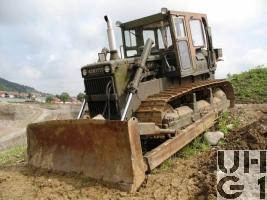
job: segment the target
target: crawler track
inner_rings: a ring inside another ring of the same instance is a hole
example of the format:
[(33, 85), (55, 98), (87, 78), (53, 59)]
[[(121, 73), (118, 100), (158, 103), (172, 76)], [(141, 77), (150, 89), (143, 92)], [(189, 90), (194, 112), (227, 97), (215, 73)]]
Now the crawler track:
[(232, 86), (229, 81), (223, 80), (203, 80), (205, 81), (200, 81), (188, 84), (180, 85), (173, 86), (157, 94), (149, 96), (146, 100), (142, 102), (139, 108), (136, 113), (138, 120), (144, 122), (154, 122), (159, 125), (161, 125), (163, 116), (169, 106), (169, 103), (182, 97), (189, 94), (209, 88), (219, 88), (223, 90), (230, 101), (230, 107), (234, 107), (234, 92)]

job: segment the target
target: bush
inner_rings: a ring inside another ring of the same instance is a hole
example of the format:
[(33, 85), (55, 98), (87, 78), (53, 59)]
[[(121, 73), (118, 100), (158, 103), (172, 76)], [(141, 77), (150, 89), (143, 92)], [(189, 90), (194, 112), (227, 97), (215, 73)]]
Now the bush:
[(85, 94), (83, 93), (79, 93), (77, 96), (77, 100), (81, 101), (82, 103), (85, 97)]
[(53, 99), (53, 97), (51, 96), (47, 96), (45, 101), (47, 102), (45, 103), (51, 103)]
[(235, 92), (236, 102), (239, 103), (266, 103), (267, 101), (267, 68), (262, 66), (259, 66), (255, 68), (245, 72), (239, 74), (229, 75), (228, 76), (229, 81), (232, 83)]
[(60, 100), (65, 103), (67, 101), (70, 99), (70, 95), (66, 92), (63, 92), (60, 96)]

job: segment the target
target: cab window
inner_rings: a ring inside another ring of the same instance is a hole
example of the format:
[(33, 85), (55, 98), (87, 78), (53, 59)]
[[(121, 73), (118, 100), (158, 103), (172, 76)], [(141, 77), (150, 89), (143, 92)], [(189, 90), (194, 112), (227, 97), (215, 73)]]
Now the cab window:
[(204, 47), (205, 45), (205, 41), (203, 31), (202, 24), (200, 20), (194, 19), (192, 20), (190, 20), (190, 24), (191, 32), (192, 36), (193, 46), (198, 47)]
[[(153, 40), (155, 42), (155, 35), (154, 30), (144, 30), (143, 33), (143, 37), (144, 45), (148, 38), (149, 38)], [(153, 46), (155, 46), (155, 43), (154, 44)]]
[(124, 32), (125, 38), (125, 42), (127, 47), (132, 47), (136, 46), (136, 35), (135, 30), (125, 30)]
[(159, 49), (166, 49), (172, 46), (172, 40), (171, 36), (170, 27), (168, 26), (164, 27), (163, 27), (157, 30), (158, 40)]
[(176, 35), (178, 39), (181, 38), (185, 38), (186, 36), (184, 21), (184, 18), (180, 16), (178, 17), (174, 17), (175, 31)]

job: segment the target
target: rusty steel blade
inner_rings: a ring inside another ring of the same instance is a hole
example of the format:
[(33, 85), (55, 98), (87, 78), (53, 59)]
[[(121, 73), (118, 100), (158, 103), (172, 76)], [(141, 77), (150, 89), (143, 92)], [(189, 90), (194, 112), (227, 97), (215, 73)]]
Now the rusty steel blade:
[(48, 169), (70, 172), (75, 172), (82, 173), (89, 177), (113, 184), (124, 190), (132, 192), (136, 190), (141, 184), (145, 177), (145, 167), (143, 159), (140, 140), (139, 127), (136, 119), (133, 118), (128, 121), (82, 120), (63, 120), (53, 121), (31, 124), (27, 127), (28, 152), (28, 163), (33, 166)]

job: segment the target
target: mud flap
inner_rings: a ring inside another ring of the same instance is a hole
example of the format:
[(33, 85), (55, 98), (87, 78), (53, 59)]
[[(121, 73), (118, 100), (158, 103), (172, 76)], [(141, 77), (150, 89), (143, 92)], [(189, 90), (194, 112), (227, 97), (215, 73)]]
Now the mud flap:
[(33, 166), (48, 169), (69, 172), (75, 172), (82, 173), (86, 176), (117, 186), (123, 190), (131, 192), (135, 191), (141, 184), (144, 180), (145, 176), (145, 166), (143, 161), (138, 122), (133, 118), (128, 121), (88, 120), (60, 120), (31, 124), (27, 127), (28, 157), (28, 163)]

